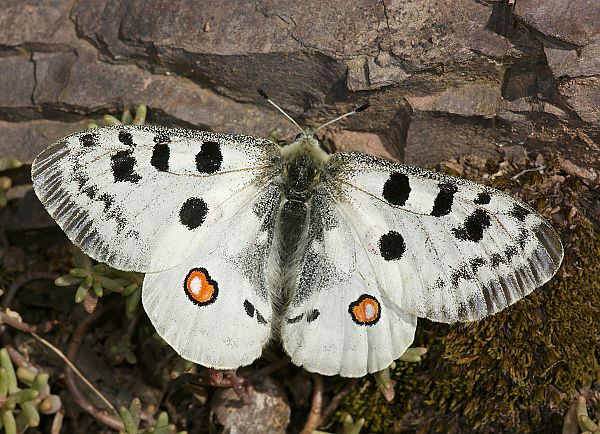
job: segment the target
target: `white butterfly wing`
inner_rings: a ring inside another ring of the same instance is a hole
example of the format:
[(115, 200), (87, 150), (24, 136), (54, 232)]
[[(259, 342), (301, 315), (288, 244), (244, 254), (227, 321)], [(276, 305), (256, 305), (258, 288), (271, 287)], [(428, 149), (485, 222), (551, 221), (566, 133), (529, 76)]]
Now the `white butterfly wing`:
[(160, 336), (184, 358), (208, 367), (219, 369), (233, 369), (250, 364), (259, 357), (271, 334), (272, 312), (271, 294), (267, 285), (269, 251), (273, 240), (274, 220), (279, 203), (280, 186), (272, 182), (258, 194), (252, 190), (236, 195), (236, 202), (223, 205), (223, 215), (229, 215), (211, 224), (211, 231), (203, 237), (201, 246), (181, 264), (167, 271), (146, 274), (142, 294), (143, 305)]
[(227, 205), (231, 198), (246, 189), (255, 189), (268, 178), (278, 149), (267, 139), (147, 126), (116, 126), (88, 130), (69, 136), (48, 148), (37, 157), (32, 166), (32, 179), (36, 194), (71, 240), (93, 258), (123, 270), (146, 272), (168, 269), (181, 262), (197, 249), (201, 240), (212, 231), (212, 222), (225, 218), (236, 209)]
[(358, 377), (384, 369), (403, 354), (413, 341), (416, 325), (416, 316), (401, 309), (380, 289), (378, 277), (369, 262), (369, 255), (361, 245), (356, 235), (325, 189), (321, 187), (316, 193), (310, 212), (307, 246), (301, 260), (295, 280), (296, 289), (282, 321), (281, 329), (283, 346), (294, 362), (310, 371), (326, 375), (341, 375), (347, 377)]
[(315, 372), (355, 377), (383, 369), (400, 356), (412, 342), (418, 316), (444, 322), (467, 321), (481, 318), (505, 308), (543, 284), (554, 275), (562, 260), (563, 252), (560, 240), (547, 222), (529, 207), (496, 190), (464, 180), (359, 154), (333, 154), (322, 176), (323, 184), (317, 192), (312, 205), (307, 244), (300, 260), (295, 283), (297, 289), (282, 324), (282, 341), (293, 362)]
[(530, 207), (496, 190), (464, 180), (359, 154), (334, 154), (328, 167), (333, 178), (327, 183), (330, 194), (363, 249), (368, 252), (368, 262), (377, 276), (379, 288), (399, 309), (419, 316), (443, 322), (476, 320), (497, 312), (515, 302), (546, 282), (555, 274), (562, 261), (563, 249), (559, 238), (548, 223)]

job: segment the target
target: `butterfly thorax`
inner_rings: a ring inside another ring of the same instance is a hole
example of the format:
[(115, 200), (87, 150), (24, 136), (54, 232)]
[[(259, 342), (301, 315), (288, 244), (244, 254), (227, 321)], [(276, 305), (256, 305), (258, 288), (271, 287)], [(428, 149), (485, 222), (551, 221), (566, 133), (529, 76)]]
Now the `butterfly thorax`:
[(299, 200), (305, 202), (311, 197), (314, 190), (320, 181), (321, 171), (331, 156), (320, 148), (317, 140), (311, 137), (303, 136), (300, 139), (287, 146), (281, 148), (281, 153), (284, 161), (283, 184), (285, 186), (284, 193), (287, 198), (291, 200)]

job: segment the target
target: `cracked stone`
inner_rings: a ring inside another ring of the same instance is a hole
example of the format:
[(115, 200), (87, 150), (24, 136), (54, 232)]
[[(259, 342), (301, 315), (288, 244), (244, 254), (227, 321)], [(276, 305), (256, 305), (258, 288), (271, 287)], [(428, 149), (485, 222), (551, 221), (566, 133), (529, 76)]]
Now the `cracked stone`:
[(443, 112), (465, 116), (481, 116), (487, 118), (493, 118), (502, 102), (500, 83), (490, 83), (489, 85), (483, 84), (469, 84), (459, 87), (445, 89), (442, 93), (422, 96), (412, 96), (406, 97), (413, 110), (437, 112)]
[(500, 156), (500, 150), (496, 144), (503, 133), (495, 128), (491, 120), (480, 120), (455, 116), (438, 116), (415, 112), (411, 119), (404, 150), (404, 163), (424, 167), (433, 167), (438, 162), (455, 158), (462, 155), (474, 155), (487, 158)]
[(553, 75), (556, 79), (567, 77), (574, 78), (588, 76), (600, 75), (600, 34), (592, 39), (590, 43), (579, 50), (567, 50), (562, 47), (548, 46), (544, 48), (549, 67), (552, 71)]
[(265, 379), (256, 384), (249, 404), (242, 404), (231, 388), (220, 389), (216, 392), (211, 405), (211, 431), (226, 434), (244, 433), (249, 434), (285, 434), (290, 421), (290, 407), (283, 388), (280, 384), (269, 378)]
[[(282, 116), (266, 104), (252, 106), (235, 102), (200, 87), (187, 79), (171, 75), (152, 74), (133, 65), (111, 65), (99, 62), (76, 62), (70, 72), (69, 80), (60, 93), (62, 103), (82, 111), (95, 112), (130, 106), (134, 102), (144, 102), (154, 114), (153, 121), (162, 120), (166, 124), (178, 123), (184, 126), (200, 126), (214, 131), (256, 135), (266, 135), (270, 129), (277, 128), (286, 133), (290, 132), (291, 128)], [(258, 94), (255, 99), (262, 102)]]
[(35, 48), (62, 45), (73, 39), (69, 35), (72, 24), (69, 20), (69, 11), (72, 6), (71, 1), (61, 0), (20, 0), (18, 1), (2, 1), (0, 17), (0, 46), (11, 47), (21, 46), (26, 44)]
[(545, 35), (567, 43), (582, 46), (587, 45), (595, 37), (600, 34), (600, 28), (598, 21), (600, 14), (600, 3), (596, 0), (520, 0), (515, 3), (514, 16), (523, 22)]
[(70, 79), (71, 69), (77, 60), (77, 56), (73, 53), (69, 52), (39, 53), (37, 52), (33, 54), (33, 60), (35, 63), (35, 68), (37, 85), (32, 97), (36, 104), (53, 104), (57, 105), (61, 104), (61, 93), (68, 83)]
[(19, 56), (0, 57), (0, 93), (0, 119), (19, 120), (31, 114), (33, 109), (32, 96), (35, 87), (34, 70), (34, 65), (30, 60), (29, 55), (24, 54)]
[[(196, 81), (209, 83), (225, 95), (246, 101), (253, 100), (255, 87), (262, 87), (279, 103), (284, 105), (297, 115), (311, 106), (322, 103), (346, 81), (350, 90), (369, 90), (401, 83), (412, 73), (445, 64), (457, 64), (467, 59), (474, 61), (486, 55), (498, 58), (505, 56), (510, 45), (505, 38), (485, 28), (493, 8), (467, 0), (445, 0), (438, 5), (438, 0), (374, 2), (364, 0), (350, 4), (341, 0), (321, 4), (297, 2), (255, 2), (248, 0), (226, 4), (213, 0), (177, 0), (177, 8), (190, 12), (179, 15), (160, 13), (174, 6), (170, 0), (154, 0), (142, 3), (128, 0), (118, 3), (105, 0), (93, 0), (79, 3), (72, 15), (79, 33), (108, 55), (120, 59), (126, 58), (150, 64), (154, 68), (182, 73)], [(365, 78), (361, 76), (362, 72), (346, 65), (346, 61), (365, 54), (369, 59)], [(482, 74), (481, 64), (472, 68), (476, 74)], [(210, 23), (210, 32), (203, 32), (206, 23)]]
[[(284, 17), (291, 21), (290, 34), (305, 47), (317, 50), (329, 56), (340, 59), (358, 55), (369, 55), (373, 56), (378, 53), (377, 40), (388, 30), (383, 1), (361, 0), (349, 2), (345, 0), (331, 0), (327, 2), (276, 2), (272, 1), (266, 2), (265, 9), (269, 15), (274, 14)], [(314, 31), (320, 28), (327, 31)]]
[(600, 123), (600, 79), (596, 77), (589, 77), (570, 80), (563, 82), (559, 85), (559, 92), (566, 99), (568, 103), (576, 112), (583, 121), (595, 124)]
[(395, 59), (388, 52), (381, 52), (374, 58), (370, 58), (367, 65), (368, 69), (368, 77), (371, 89), (377, 89), (383, 87), (395, 85), (401, 83), (411, 77), (411, 74), (407, 73), (402, 67), (397, 64)]
[[(323, 101), (326, 94), (345, 75), (345, 65), (325, 58), (323, 54), (304, 52), (303, 46), (290, 35), (289, 24), (283, 20), (277, 9), (266, 3), (257, 9), (253, 1), (223, 3), (215, 0), (179, 0), (176, 7), (171, 0), (156, 0), (142, 4), (136, 1), (123, 1), (122, 6), (105, 8), (102, 1), (81, 2), (73, 14), (79, 32), (114, 56), (123, 57), (139, 56), (148, 57), (150, 62), (164, 68), (178, 71), (195, 80), (209, 82), (225, 94), (240, 99), (251, 100), (255, 98), (255, 88), (262, 87), (280, 103), (292, 107), (294, 112), (301, 112), (308, 101)], [(173, 8), (189, 11), (185, 14), (160, 13)], [(202, 27), (205, 22), (210, 22), (211, 32), (203, 32)], [(88, 10), (88, 3), (93, 3), (92, 11)]]
[[(566, 121), (568, 119), (568, 115), (560, 108), (548, 102), (541, 100), (524, 97), (510, 101), (504, 100), (497, 114), (498, 116), (506, 110), (514, 112), (521, 112), (525, 113), (540, 112), (551, 114)], [(531, 122), (528, 123), (532, 126)]]
[(349, 90), (353, 92), (365, 90), (369, 90), (370, 86), (368, 81), (367, 68), (367, 60), (366, 56), (361, 56), (345, 61), (348, 68), (346, 79), (346, 85)]
[(380, 48), (400, 57), (415, 70), (430, 68), (434, 63), (451, 64), (478, 57), (477, 52), (497, 59), (505, 56), (510, 45), (506, 39), (488, 29), (486, 25), (481, 25), (488, 21), (492, 12), (490, 5), (467, 0), (393, 0), (386, 3), (390, 31), (383, 35)]
[(380, 135), (375, 133), (344, 130), (336, 130), (332, 131), (327, 131), (323, 136), (322, 142), (326, 144), (331, 143), (331, 147), (337, 152), (364, 152), (387, 159), (394, 160), (395, 156), (390, 153)]
[[(526, 133), (554, 142), (563, 122), (571, 121), (573, 114), (564, 104), (566, 100), (585, 120), (595, 120), (593, 82), (566, 81), (558, 87), (557, 78), (578, 78), (598, 76), (597, 32), (592, 28), (597, 19), (580, 20), (570, 6), (557, 3), (572, 22), (568, 24), (547, 18), (536, 0), (518, 0), (517, 11), (532, 13), (536, 30), (561, 26), (582, 37), (580, 49), (547, 33), (528, 32), (529, 22), (515, 27), (509, 13), (499, 5), (469, 0), (398, 0), (345, 2), (338, 0), (318, 5), (287, 1), (243, 1), (224, 4), (217, 0), (149, 0), (143, 3), (132, 0), (50, 0), (46, 2), (24, 0), (0, 11), (0, 42), (5, 51), (0, 59), (0, 85), (9, 91), (0, 96), (0, 119), (8, 121), (0, 124), (0, 134), (13, 139), (0, 139), (2, 149), (19, 150), (22, 160), (30, 159), (40, 149), (64, 133), (37, 138), (18, 129), (39, 128), (30, 120), (42, 117), (53, 118), (56, 125), (76, 125), (86, 116), (118, 112), (140, 101), (149, 104), (150, 122), (264, 136), (274, 127), (293, 137), (293, 127), (254, 93), (259, 86), (303, 125), (323, 122), (370, 99), (374, 107), (335, 125), (353, 132), (338, 139), (342, 145), (379, 144), (367, 150), (434, 164), (443, 156), (455, 157), (474, 143), (474, 152), (481, 152), (479, 141), (509, 143)], [(429, 123), (440, 138), (446, 135), (442, 125), (455, 130), (442, 155), (443, 142), (424, 131)], [(509, 139), (489, 126), (492, 119), (504, 124), (502, 131), (511, 132)], [(176, 6), (186, 14), (166, 13)], [(22, 151), (35, 140), (32, 152)], [(582, 95), (569, 89), (579, 85)], [(600, 140), (593, 130), (589, 140)], [(594, 4), (586, 13), (597, 14)], [(557, 88), (566, 99), (556, 98)], [(466, 145), (459, 143), (463, 133)]]

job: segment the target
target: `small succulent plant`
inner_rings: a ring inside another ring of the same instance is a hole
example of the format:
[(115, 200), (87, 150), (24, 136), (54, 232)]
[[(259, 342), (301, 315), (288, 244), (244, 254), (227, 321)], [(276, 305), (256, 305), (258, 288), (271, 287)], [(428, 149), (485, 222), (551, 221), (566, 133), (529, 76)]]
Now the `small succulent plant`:
[(125, 429), (120, 432), (120, 434), (187, 434), (186, 430), (177, 432), (176, 428), (173, 424), (169, 424), (168, 416), (166, 412), (161, 412), (158, 417), (155, 425), (144, 429), (140, 429), (139, 426), (141, 418), (142, 408), (141, 402), (138, 398), (134, 398), (128, 408), (124, 406), (119, 408), (119, 413)]
[(6, 434), (15, 434), (23, 431), (29, 427), (37, 427), (40, 422), (40, 414), (54, 414), (62, 408), (62, 404), (58, 395), (51, 394), (48, 382), (49, 374), (42, 372), (37, 372), (28, 368), (20, 367), (15, 371), (13, 364), (6, 349), (2, 348), (0, 352), (0, 426)]
[[(12, 186), (12, 179), (7, 176), (0, 176), (0, 208), (5, 207), (8, 202), (7, 192)], [(22, 163), (18, 160), (13, 158), (7, 157), (0, 157), (0, 173), (7, 170), (21, 167)]]
[(84, 307), (87, 312), (94, 312), (99, 298), (109, 293), (118, 293), (127, 298), (126, 303), (126, 314), (128, 318), (132, 318), (138, 308), (141, 298), (141, 291), (143, 276), (139, 273), (119, 271), (103, 264), (94, 264), (91, 259), (79, 251), (75, 249), (74, 258), (75, 268), (70, 269), (68, 274), (58, 277), (55, 281), (55, 286), (70, 286), (79, 285), (75, 295), (75, 303), (84, 303)]

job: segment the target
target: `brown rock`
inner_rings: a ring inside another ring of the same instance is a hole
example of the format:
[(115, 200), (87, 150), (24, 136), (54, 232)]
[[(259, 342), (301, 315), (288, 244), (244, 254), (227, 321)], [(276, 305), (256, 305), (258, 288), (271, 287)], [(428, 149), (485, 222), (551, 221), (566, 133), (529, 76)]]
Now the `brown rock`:
[(422, 96), (411, 96), (407, 97), (408, 102), (413, 110), (439, 112), (443, 112), (465, 116), (481, 116), (485, 118), (492, 118), (496, 113), (501, 105), (502, 100), (500, 83), (478, 84), (467, 84), (461, 87), (455, 88), (449, 88), (437, 94), (433, 94)]
[(506, 54), (510, 45), (506, 39), (490, 30), (486, 26), (493, 9), (485, 3), (466, 0), (397, 0), (386, 2), (386, 20), (390, 31), (382, 34), (381, 48), (401, 58), (415, 69), (430, 68), (432, 64), (458, 64), (459, 62), (475, 58), (477, 53), (496, 58), (500, 58)]
[(283, 388), (273, 380), (268, 378), (256, 385), (249, 404), (244, 404), (235, 394), (232, 389), (220, 389), (216, 394), (211, 406), (211, 422), (215, 431), (224, 434), (244, 433), (249, 434), (284, 434), (290, 421), (290, 410)]
[(322, 142), (327, 143), (331, 143), (335, 152), (365, 152), (378, 157), (394, 160), (395, 158), (387, 149), (380, 135), (374, 133), (343, 130), (337, 130), (335, 131), (328, 131), (324, 134)]
[(515, 2), (514, 16), (543, 34), (567, 43), (583, 46), (589, 43), (591, 39), (600, 34), (600, 28), (598, 24), (600, 15), (600, 2), (593, 0), (574, 0), (570, 1), (556, 0), (519, 0)]
[(61, 93), (67, 85), (69, 81), (72, 67), (77, 60), (76, 54), (72, 52), (59, 52), (43, 53), (35, 52), (32, 57), (33, 63), (35, 64), (36, 82), (36, 87), (32, 97), (36, 104), (52, 105), (56, 107), (62, 104)]
[(0, 46), (15, 47), (25, 45), (34, 49), (51, 46), (56, 48), (67, 43), (69, 31), (67, 27), (73, 27), (69, 19), (69, 11), (72, 6), (72, 2), (67, 0), (20, 0), (18, 1), (3, 1), (0, 14)]
[[(423, 2), (402, 1), (383, 3), (364, 1), (349, 4), (342, 0), (322, 4), (290, 2), (262, 2), (257, 5), (250, 1), (236, 2), (225, 5), (215, 0), (194, 1), (190, 0), (156, 0), (142, 4), (129, 0), (119, 3), (98, 0), (79, 4), (73, 14), (79, 32), (94, 43), (104, 52), (116, 58), (131, 58), (158, 68), (181, 72), (194, 79), (209, 83), (227, 95), (246, 100), (254, 98), (254, 88), (263, 86), (271, 96), (297, 113), (310, 104), (322, 103), (349, 71), (348, 84), (350, 90), (368, 90), (401, 83), (413, 72), (431, 68), (440, 64), (452, 64), (477, 59), (480, 52), (498, 59), (506, 55), (509, 44), (505, 39), (485, 27), (492, 8), (467, 0), (438, 2), (434, 0)], [(183, 14), (165, 13), (174, 9), (187, 12)], [(202, 31), (206, 22), (210, 22), (210, 32)]]
[(560, 94), (565, 97), (569, 105), (573, 108), (580, 118), (586, 122), (597, 124), (600, 120), (600, 80), (596, 77), (589, 77), (569, 80), (560, 84), (559, 89)]
[(475, 155), (483, 157), (497, 157), (501, 154), (496, 142), (501, 133), (493, 127), (493, 122), (483, 122), (466, 118), (442, 116), (437, 117), (429, 114), (415, 113), (411, 119), (404, 151), (404, 163), (424, 167), (434, 167), (436, 163), (462, 155)]
[[(144, 5), (134, 1), (124, 1), (122, 7), (96, 5), (92, 10), (88, 10), (88, 2), (82, 2), (73, 14), (79, 32), (116, 57), (144, 56), (162, 68), (178, 71), (197, 80), (210, 83), (226, 94), (237, 98), (254, 99), (256, 87), (262, 87), (280, 103), (295, 107), (295, 111), (300, 111), (305, 100), (323, 101), (327, 92), (345, 75), (346, 67), (318, 53), (303, 50), (305, 46), (290, 34), (290, 14), (266, 2), (258, 8), (250, 1), (224, 3), (216, 0), (199, 2), (192, 0), (155, 0)], [(210, 19), (211, 32), (203, 32), (202, 27)], [(168, 10), (186, 11), (185, 14), (163, 13)], [(311, 21), (316, 14), (310, 13)], [(121, 39), (115, 43), (116, 35)]]
[(12, 120), (19, 120), (32, 115), (33, 108), (32, 99), (32, 94), (35, 87), (34, 70), (34, 65), (30, 60), (28, 54), (5, 57), (0, 57), (0, 118)]
[[(254, 106), (235, 102), (198, 86), (188, 79), (168, 74), (152, 74), (134, 65), (111, 65), (100, 62), (88, 62), (83, 61), (75, 63), (68, 73), (68, 83), (60, 84), (52, 78), (52, 73), (45, 74), (46, 80), (41, 81), (39, 85), (41, 102), (51, 102), (60, 97), (61, 103), (74, 110), (84, 113), (103, 111), (118, 111), (122, 107), (128, 107), (135, 103), (144, 103), (149, 106), (155, 122), (187, 126), (200, 127), (220, 132), (260, 135), (266, 135), (272, 128), (278, 128), (287, 134), (291, 129), (289, 123), (278, 113), (257, 95), (256, 100), (262, 104)], [(57, 66), (52, 66), (52, 61), (56, 60), (57, 56), (47, 56), (52, 58), (46, 69), (51, 72)], [(66, 62), (58, 62), (63, 67)]]
[(548, 46), (545, 47), (545, 52), (548, 62), (548, 64), (552, 71), (555, 78), (571, 77), (572, 78), (587, 76), (600, 75), (600, 34), (591, 39), (590, 43), (578, 50), (572, 49), (573, 50), (564, 49), (564, 47)]
[[(509, 7), (468, 0), (388, 0), (380, 2), (334, 0), (325, 4), (244, 0), (226, 4), (217, 0), (152, 0), (142, 3), (126, 0), (47, 1), (24, 0), (0, 11), (0, 44), (11, 49), (0, 61), (0, 86), (10, 90), (0, 97), (0, 119), (26, 121), (40, 117), (53, 118), (58, 125), (82, 122), (84, 116), (115, 113), (138, 102), (148, 103), (151, 122), (265, 136), (273, 127), (283, 131), (285, 136), (294, 136), (294, 128), (255, 94), (255, 87), (262, 87), (301, 123), (317, 124), (371, 99), (373, 108), (335, 126), (353, 131), (338, 137), (343, 146), (374, 145), (378, 154), (411, 159), (430, 165), (466, 152), (481, 153), (487, 140), (519, 144), (526, 133), (553, 143), (563, 127), (553, 121), (570, 122), (574, 114), (556, 94), (556, 77), (592, 77), (598, 73), (597, 32), (592, 18), (579, 19), (582, 11), (559, 2), (553, 7), (565, 15), (557, 20), (548, 6), (532, 0), (517, 1), (516, 18), (552, 37), (538, 40), (522, 26), (513, 27)], [(0, 124), (1, 146), (29, 161), (39, 149), (21, 153), (36, 138), (16, 130), (35, 126), (27, 122), (20, 125)], [(562, 83), (560, 92), (584, 120), (595, 120), (593, 83), (580, 93), (569, 91), (569, 86), (584, 86), (579, 81)], [(596, 5), (577, 0), (590, 17), (597, 13)], [(495, 119), (502, 124), (501, 130), (490, 126)], [(430, 122), (433, 131), (422, 130)], [(590, 141), (600, 139), (592, 131)], [(441, 125), (454, 129), (449, 134)]]
[(365, 56), (358, 56), (358, 57), (351, 59), (346, 62), (347, 68), (346, 85), (349, 90), (353, 92), (365, 90), (369, 90), (371, 86), (369, 82), (368, 67), (368, 58)]

